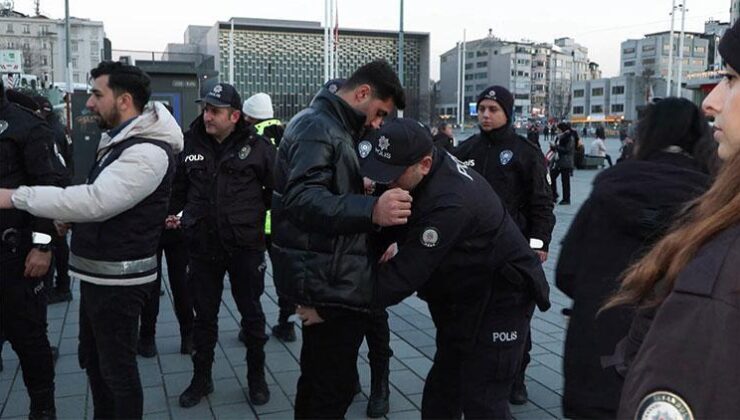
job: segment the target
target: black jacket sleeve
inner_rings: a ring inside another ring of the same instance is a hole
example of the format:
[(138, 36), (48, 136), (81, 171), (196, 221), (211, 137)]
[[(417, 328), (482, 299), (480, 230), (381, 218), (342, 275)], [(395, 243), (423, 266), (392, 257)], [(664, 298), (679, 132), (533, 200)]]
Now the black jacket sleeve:
[[(48, 125), (40, 122), (31, 126), (26, 141), (22, 144), (24, 164), (29, 177), (29, 185), (64, 186), (66, 181), (66, 169), (54, 151), (54, 133)], [(55, 231), (52, 220), (37, 217), (33, 217), (31, 224), (33, 231), (53, 235)]]
[(276, 148), (269, 140), (265, 139), (264, 142), (263, 164), (262, 171), (259, 175), (259, 179), (263, 187), (263, 201), (266, 209), (270, 209), (272, 198), (272, 192), (274, 188), (274, 169), (276, 157)]
[[(465, 231), (469, 224), (470, 216), (466, 209), (459, 206), (448, 206), (433, 210), (430, 214), (422, 217), (410, 227), (402, 242), (398, 242), (398, 254), (389, 261), (379, 267), (376, 288), (376, 306), (385, 307), (397, 304), (423, 286), (457, 243), (461, 234)], [(422, 233), (429, 228), (435, 228), (438, 233), (438, 245), (431, 247), (426, 247), (421, 242)]]
[(189, 186), (189, 182), (184, 161), (185, 152), (181, 152), (176, 158), (176, 170), (173, 182), (168, 215), (175, 215), (183, 211), (186, 203)]
[(591, 219), (593, 212), (593, 205), (591, 199), (587, 199), (579, 210), (575, 218), (571, 224), (563, 241), (557, 263), (555, 274), (556, 287), (571, 299), (574, 298), (575, 290), (578, 286), (575, 281), (578, 267), (580, 267), (582, 263), (580, 250), (585, 246)]
[(283, 199), (283, 203), (286, 214), (295, 224), (307, 230), (315, 230), (334, 235), (350, 234), (368, 232), (372, 227), (372, 212), (377, 198), (359, 194), (336, 195), (331, 190), (334, 175), (333, 146), (326, 141), (304, 139), (289, 145), (288, 158), (287, 179)]
[(555, 223), (555, 216), (553, 212), (553, 206), (552, 193), (548, 171), (541, 151), (531, 148), (531, 158), (528, 184), (529, 186), (527, 201), (528, 202), (527, 209), (528, 226), (527, 239), (535, 238), (544, 241), (543, 251), (548, 251), (552, 233)]

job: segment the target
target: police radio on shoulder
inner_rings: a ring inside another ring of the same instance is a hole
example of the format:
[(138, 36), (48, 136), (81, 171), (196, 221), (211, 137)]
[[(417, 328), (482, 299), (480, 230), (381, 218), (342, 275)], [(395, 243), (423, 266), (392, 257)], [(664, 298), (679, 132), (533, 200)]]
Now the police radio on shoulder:
[(52, 238), (50, 235), (38, 232), (32, 232), (32, 241), (33, 247), (41, 251), (50, 251)]

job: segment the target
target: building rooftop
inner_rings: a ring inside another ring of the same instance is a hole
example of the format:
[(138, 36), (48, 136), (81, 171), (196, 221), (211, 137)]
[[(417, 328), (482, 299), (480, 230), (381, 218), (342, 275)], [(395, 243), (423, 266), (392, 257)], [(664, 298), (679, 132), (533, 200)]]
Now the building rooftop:
[[(298, 31), (313, 32), (324, 31), (321, 22), (315, 21), (284, 20), (237, 17), (233, 17), (229, 20), (216, 22), (222, 28), (229, 28), (233, 20), (235, 29), (292, 29)], [(380, 35), (397, 34), (399, 31), (391, 30), (380, 30), (353, 28), (342, 27), (340, 24), (339, 29), (339, 34), (346, 33), (376, 34)], [(404, 35), (411, 36), (418, 36), (429, 37), (429, 32), (414, 32), (404, 31)]]

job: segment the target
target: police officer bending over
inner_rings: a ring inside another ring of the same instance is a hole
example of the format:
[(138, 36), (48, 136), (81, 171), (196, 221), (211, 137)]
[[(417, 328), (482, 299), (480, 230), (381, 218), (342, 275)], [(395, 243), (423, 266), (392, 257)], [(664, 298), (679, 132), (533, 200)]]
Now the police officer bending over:
[[(15, 209), (0, 210), (0, 335), (9, 340), (20, 360), (24, 382), (30, 398), (30, 419), (55, 418), (54, 389), (54, 370), (51, 351), (46, 330), (46, 315), (47, 297), (42, 280), (49, 268), (51, 261), (50, 245), (54, 228), (51, 220), (31, 216), (28, 212)], [(0, 188), (17, 188), (22, 185), (62, 185), (64, 177), (64, 168), (55, 156), (53, 145), (53, 133), (46, 123), (32, 111), (6, 100), (4, 86), (0, 80)]]
[(194, 406), (205, 396), (213, 391), (211, 372), (218, 335), (218, 315), (223, 289), (224, 275), (228, 271), (233, 298), (242, 317), (241, 325), (247, 349), (247, 377), (250, 401), (257, 406), (267, 403), (270, 397), (264, 374), (265, 353), (264, 346), (268, 338), (265, 332), (265, 318), (260, 301), (264, 288), (265, 216), (272, 194), (272, 171), (276, 148), (265, 138), (258, 135), (243, 119), (241, 98), (233, 86), (221, 82), (200, 101), (205, 105), (202, 114), (191, 125), (185, 136), (184, 157), (177, 170), (187, 176), (177, 176), (173, 191), (173, 201), (185, 203), (181, 222), (189, 249), (190, 284), (195, 308), (193, 347), (194, 374), (190, 386), (180, 395), (179, 404), (184, 407)]
[[(542, 262), (546, 261), (548, 254), (548, 247), (555, 222), (550, 184), (544, 158), (539, 146), (516, 134), (512, 126), (514, 107), (514, 97), (508, 90), (500, 86), (491, 86), (482, 91), (477, 99), (478, 120), (481, 132), (469, 138), (452, 152), (455, 156), (484, 177), (491, 185), (510, 215)], [(527, 402), (527, 394), (524, 382), (524, 374), (530, 359), (531, 340), (526, 345), (523, 360), (512, 393), (510, 401), (514, 404), (523, 404)]]
[(397, 304), (415, 291), (427, 302), (437, 330), (437, 352), (426, 382), (422, 404), (423, 418), (487, 418), (510, 418), (508, 399), (529, 331), (528, 327), (535, 303), (543, 311), (549, 307), (549, 289), (539, 260), (485, 179), (449, 155), (433, 148), (431, 134), (420, 123), (407, 119), (398, 119), (385, 124), (370, 148), (362, 166), (363, 175), (372, 180), (410, 191), (413, 198), (412, 212), (407, 225), (382, 229), (380, 237), (381, 245), (398, 242), (398, 254), (379, 268), (375, 294), (380, 307)]

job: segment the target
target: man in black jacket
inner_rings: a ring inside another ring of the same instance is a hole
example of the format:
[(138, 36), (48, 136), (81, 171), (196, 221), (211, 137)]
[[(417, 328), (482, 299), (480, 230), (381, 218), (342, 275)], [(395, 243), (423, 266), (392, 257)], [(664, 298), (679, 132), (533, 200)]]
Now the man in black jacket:
[(399, 189), (389, 190), (379, 198), (366, 195), (357, 154), (368, 156), (370, 143), (359, 141), (366, 126), (378, 127), (394, 107), (401, 109), (405, 106), (404, 92), (397, 77), (387, 61), (374, 61), (358, 69), (334, 95), (328, 88), (321, 89), (308, 108), (293, 117), (286, 130), (277, 156), (272, 214), (273, 234), (274, 278), (279, 296), (298, 305), (301, 319), (323, 319), (319, 324), (304, 323), (301, 356), (301, 376), (298, 382), (295, 410), (295, 418), (342, 418), (353, 399), (357, 376), (356, 364), (359, 347), (364, 336), (373, 295), (374, 273), (381, 252), (369, 248), (368, 235), (378, 226), (388, 226), (406, 223), (411, 206), (409, 193)]
[[(548, 248), (555, 222), (549, 178), (543, 155), (539, 147), (516, 134), (512, 126), (514, 97), (508, 90), (500, 86), (492, 86), (481, 92), (477, 99), (480, 133), (473, 136), (457, 147), (453, 153), (460, 160), (482, 175), (491, 185), (541, 261), (546, 261), (548, 254)], [(528, 342), (520, 373), (512, 392), (511, 403), (524, 404), (527, 400), (527, 394), (524, 382), (524, 372), (530, 359), (528, 353), (532, 342)]]
[(437, 352), (426, 382), (422, 404), (422, 418), (486, 418), (511, 419), (508, 402), (510, 391), (518, 370), (528, 334), (529, 321), (536, 301), (542, 311), (549, 307), (549, 289), (540, 262), (490, 186), (483, 178), (446, 153), (433, 147), (430, 132), (414, 120), (398, 119), (385, 124), (373, 142), (371, 155), (363, 162), (362, 171), (365, 176), (384, 184), (410, 191), (414, 200), (408, 224), (379, 231), (381, 250), (386, 243), (398, 242), (398, 253), (378, 269), (377, 304), (382, 307), (396, 304), (416, 291), (427, 302), (437, 330)]
[[(194, 354), (194, 373), (190, 386), (180, 395), (179, 404), (184, 407), (192, 407), (213, 390), (211, 372), (218, 332), (218, 315), (223, 289), (224, 275), (228, 271), (234, 300), (242, 317), (241, 326), (244, 332), (247, 350), (247, 377), (250, 401), (257, 406), (269, 402), (270, 393), (265, 380), (264, 368), (265, 360), (264, 345), (268, 339), (265, 330), (265, 317), (259, 300), (264, 290), (265, 252), (264, 223), (273, 185), (272, 176), (275, 148), (266, 138), (257, 135), (243, 118), (241, 98), (235, 88), (229, 84), (219, 83), (201, 100), (204, 106), (203, 113), (191, 125), (185, 136), (184, 157), (177, 170), (187, 176), (176, 176), (177, 183), (173, 186), (173, 201), (185, 203), (181, 222), (189, 247), (190, 286), (194, 301), (195, 315), (193, 336)], [(169, 214), (175, 214), (179, 209), (172, 209)]]
[[(50, 249), (54, 228), (51, 220), (31, 216), (28, 212), (14, 209), (0, 210), (0, 335), (9, 341), (18, 355), (23, 373), (23, 379), (30, 398), (30, 419), (55, 418), (54, 389), (54, 370), (51, 351), (46, 330), (46, 295), (42, 279), (49, 269), (52, 257)], [(17, 188), (22, 185), (63, 185), (64, 171), (54, 152), (52, 132), (45, 122), (30, 110), (7, 100), (2, 82), (0, 80), (0, 188)]]

